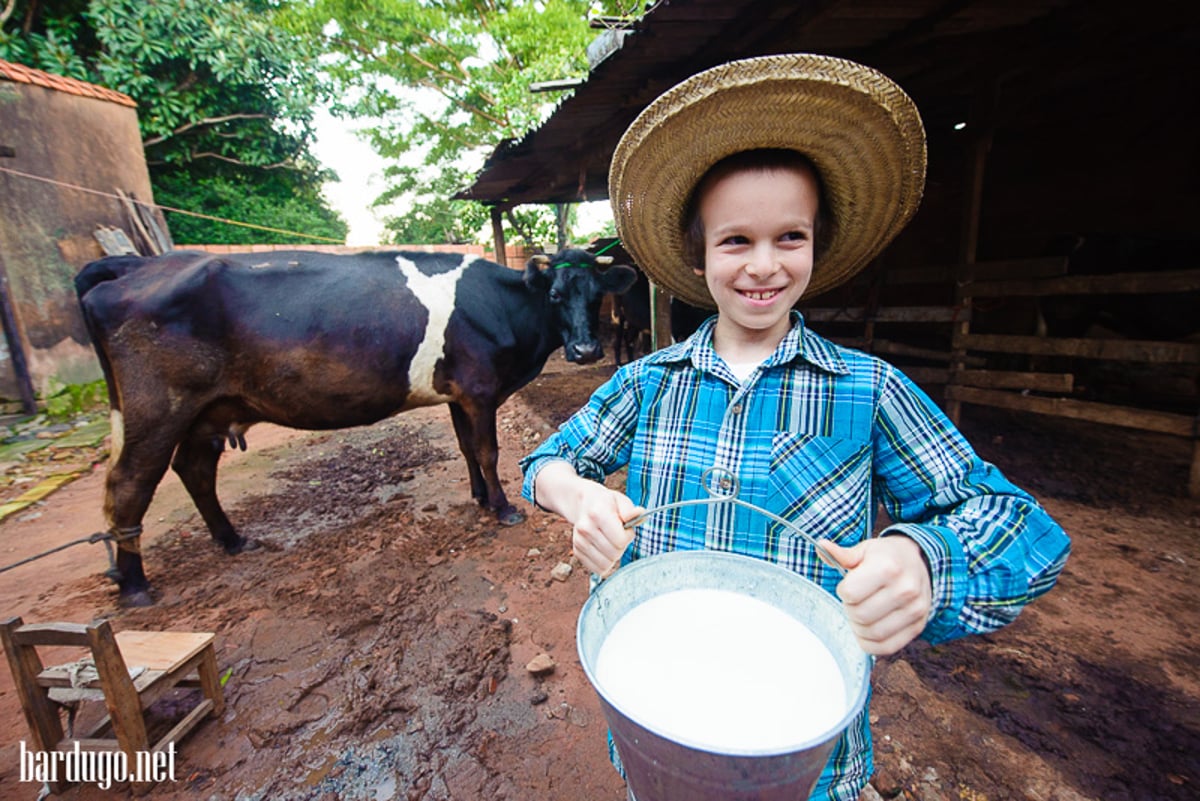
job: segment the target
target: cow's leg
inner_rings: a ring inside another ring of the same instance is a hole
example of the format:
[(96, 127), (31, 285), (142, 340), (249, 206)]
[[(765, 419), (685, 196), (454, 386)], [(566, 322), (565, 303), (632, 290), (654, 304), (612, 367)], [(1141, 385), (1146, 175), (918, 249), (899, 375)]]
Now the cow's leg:
[(525, 516), (508, 502), (498, 476), (498, 449), (494, 406), (468, 401), (464, 403), (450, 403), (451, 414), (461, 451), (467, 461), (472, 485), (472, 495), (482, 505), (487, 505), (496, 515), (502, 525), (514, 525), (524, 521)]
[(487, 506), (489, 498), (488, 488), (479, 465), (473, 443), (475, 438), (474, 427), (471, 420), (466, 411), (459, 403), (451, 402), (449, 405), (453, 424), (460, 449), (466, 461), (470, 480), (472, 497), (481, 505)]
[(220, 505), (216, 492), (216, 478), (218, 462), (223, 448), (208, 434), (198, 433), (194, 428), (178, 447), (171, 464), (198, 509), (214, 540), (220, 544), (228, 554), (236, 554), (254, 546), (238, 534)]
[(140, 537), (142, 520), (158, 485), (167, 469), (175, 442), (170, 436), (157, 435), (151, 439), (135, 436), (123, 441), (120, 415), (114, 415), (114, 454), (106, 479), (105, 512), (117, 539), (116, 556), (117, 581), (119, 589), (119, 604), (123, 606), (147, 606), (153, 603), (141, 556)]

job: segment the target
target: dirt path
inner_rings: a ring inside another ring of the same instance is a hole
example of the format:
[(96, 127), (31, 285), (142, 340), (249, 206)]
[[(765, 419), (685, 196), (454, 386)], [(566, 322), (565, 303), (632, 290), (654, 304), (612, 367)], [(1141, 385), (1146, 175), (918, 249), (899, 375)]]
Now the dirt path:
[[(174, 478), (165, 480), (147, 518), (145, 558), (160, 601), (149, 609), (116, 610), (101, 546), (81, 545), (0, 576), (0, 612), (40, 621), (112, 616), (116, 626), (215, 630), (229, 710), (181, 743), (176, 782), (159, 784), (152, 797), (162, 799), (545, 799), (621, 801), (625, 792), (606, 760), (603, 719), (575, 657), (574, 626), (588, 583), (581, 570), (558, 582), (550, 572), (571, 557), (566, 525), (521, 503), (527, 522), (500, 529), (473, 504), (445, 408), (414, 411), (372, 427), (331, 433), (303, 433), (258, 426), (249, 433), (250, 451), (223, 459), (219, 491), (236, 524), (265, 547), (231, 559), (218, 552)], [(1200, 560), (1200, 507), (1180, 496), (1191, 448), (1187, 442), (970, 408), (964, 429), (983, 454), (1044, 500), (1075, 538), (1075, 553), (1060, 585), (999, 634), (932, 647), (917, 643), (875, 668), (873, 714), (879, 772), (873, 785), (884, 798), (989, 801), (1008, 799), (1193, 799), (1200, 790), (1200, 671), (1196, 660), (1200, 604), (1193, 577)], [(520, 491), (516, 460), (581, 402), (612, 367), (570, 368), (555, 358), (540, 378), (501, 409), (502, 477), (511, 496)], [(0, 525), (0, 563), (5, 564), (101, 528), (103, 466)], [(18, 782), (17, 750), (26, 733), (7, 670), (0, 671), (0, 719), (13, 722), (0, 733), (0, 798), (33, 800), (40, 788)], [(536, 679), (523, 666), (543, 652), (558, 664), (552, 674)], [(68, 790), (67, 799), (123, 798), (126, 791)]]

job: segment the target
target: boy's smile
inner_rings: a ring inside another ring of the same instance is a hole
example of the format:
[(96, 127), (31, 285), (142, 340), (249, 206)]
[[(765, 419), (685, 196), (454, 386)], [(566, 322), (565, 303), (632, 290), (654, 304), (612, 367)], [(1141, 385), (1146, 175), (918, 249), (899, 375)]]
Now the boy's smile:
[(815, 177), (806, 169), (776, 168), (735, 172), (720, 178), (704, 189), (699, 208), (704, 227), (705, 265), (703, 276), (720, 312), (714, 335), (714, 348), (727, 361), (757, 361), (768, 356), (791, 327), (790, 310), (806, 290), (812, 274), (814, 231), (819, 199)]

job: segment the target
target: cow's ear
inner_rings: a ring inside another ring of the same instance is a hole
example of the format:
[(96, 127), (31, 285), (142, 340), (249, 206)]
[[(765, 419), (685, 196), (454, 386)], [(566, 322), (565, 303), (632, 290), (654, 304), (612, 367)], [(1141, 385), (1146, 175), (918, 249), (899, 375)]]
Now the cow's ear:
[(536, 254), (528, 260), (523, 275), (524, 282), (529, 289), (537, 291), (543, 291), (548, 289), (550, 285), (548, 274), (549, 257), (543, 254)]
[(617, 294), (624, 294), (636, 281), (637, 274), (634, 268), (626, 265), (615, 265), (597, 274), (603, 292)]

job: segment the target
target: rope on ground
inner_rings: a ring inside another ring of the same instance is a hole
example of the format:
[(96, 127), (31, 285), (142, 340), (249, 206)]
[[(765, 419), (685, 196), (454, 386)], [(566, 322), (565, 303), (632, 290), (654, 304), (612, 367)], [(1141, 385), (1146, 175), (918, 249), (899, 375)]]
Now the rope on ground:
[(1, 574), (17, 567), (30, 563), (79, 544), (103, 542), (107, 550), (110, 564), (110, 571), (116, 570), (115, 559), (112, 549), (112, 543), (117, 543), (140, 536), (142, 532), (140, 525), (129, 529), (94, 533), (86, 537), (62, 544), (46, 551), (39, 553), (0, 568)]

